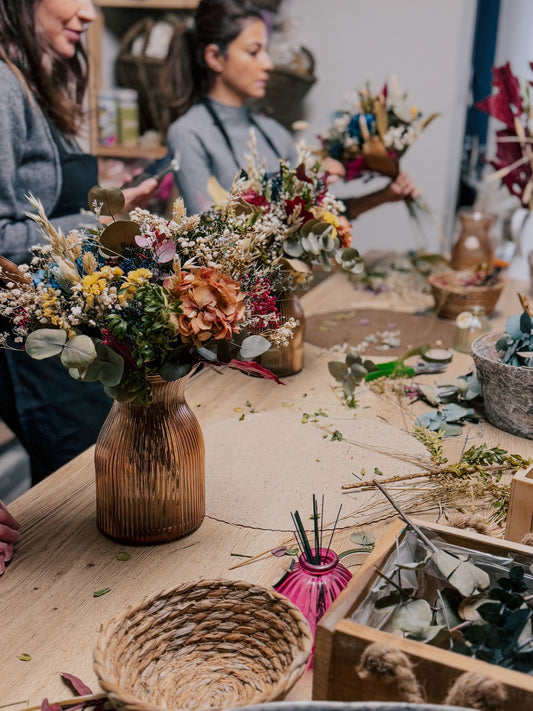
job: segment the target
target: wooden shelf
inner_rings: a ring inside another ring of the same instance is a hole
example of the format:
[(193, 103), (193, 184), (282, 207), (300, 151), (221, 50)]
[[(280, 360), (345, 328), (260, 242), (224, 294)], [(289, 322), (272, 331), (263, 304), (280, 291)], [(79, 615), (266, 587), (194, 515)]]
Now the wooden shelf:
[(101, 157), (110, 157), (128, 159), (138, 159), (156, 160), (163, 157), (167, 152), (167, 148), (164, 146), (149, 147), (139, 146), (134, 147), (117, 145), (109, 146), (103, 146), (98, 144), (91, 150), (92, 154)]
[(167, 149), (163, 146), (154, 148), (114, 146), (108, 147), (98, 144), (98, 98), (101, 86), (102, 68), (102, 37), (104, 32), (106, 16), (105, 9), (110, 8), (124, 10), (124, 14), (129, 10), (141, 10), (145, 10), (147, 14), (155, 10), (193, 10), (199, 5), (199, 0), (94, 0), (95, 7), (100, 8), (95, 21), (89, 26), (87, 47), (89, 67), (89, 115), (91, 152), (95, 155), (101, 157), (112, 157), (128, 159), (156, 159), (165, 155)]
[(199, 5), (199, 0), (95, 0), (95, 5), (101, 7), (123, 8), (134, 9), (194, 9)]

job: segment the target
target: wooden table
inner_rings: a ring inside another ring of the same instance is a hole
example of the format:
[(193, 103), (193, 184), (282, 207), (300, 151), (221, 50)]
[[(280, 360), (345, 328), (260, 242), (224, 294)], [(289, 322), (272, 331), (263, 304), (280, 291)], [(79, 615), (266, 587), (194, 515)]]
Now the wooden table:
[[(162, 546), (129, 547), (109, 541), (95, 527), (93, 452), (91, 448), (15, 501), (10, 508), (21, 524), (22, 534), (13, 559), (0, 582), (0, 706), (22, 701), (38, 705), (45, 696), (51, 701), (71, 697), (58, 674), (66, 671), (79, 677), (95, 691), (99, 690), (92, 668), (92, 650), (102, 624), (131, 603), (152, 592), (187, 581), (208, 578), (242, 579), (270, 586), (287, 568), (288, 560), (267, 554), (238, 568), (232, 567), (248, 559), (238, 556), (256, 556), (290, 539), (287, 530), (269, 530), (269, 526), (242, 526), (209, 512), (199, 530), (185, 538)], [(306, 343), (304, 371), (287, 379), (284, 387), (229, 371), (222, 376), (210, 370), (192, 379), (186, 395), (205, 432), (208, 454), (211, 428), (219, 423), (234, 421), (234, 439), (226, 445), (235, 449), (235, 467), (246, 466), (251, 477), (257, 476), (257, 497), (261, 497), (265, 474), (256, 474), (254, 461), (239, 459), (240, 413), (250, 422), (251, 412), (293, 414), (299, 426), (303, 412), (321, 409), (329, 416), (323, 423), (341, 429), (349, 419), (368, 423), (368, 419), (402, 430), (409, 428), (404, 415), (393, 402), (380, 402), (373, 393), (362, 393), (357, 413), (348, 412), (334, 391), (326, 364), (332, 354)], [(340, 308), (384, 308), (413, 310), (413, 302), (398, 303), (398, 295), (366, 296), (339, 274), (335, 274), (307, 293), (302, 300), (307, 316)], [(474, 436), (525, 456), (533, 454), (532, 442), (499, 431), (486, 424)], [(493, 327), (501, 331), (507, 314), (518, 312), (517, 289), (527, 292), (528, 284), (508, 283), (493, 320)], [(283, 428), (277, 432), (271, 416), (268, 433), (279, 460), (295, 444), (286, 440)], [(467, 372), (471, 366), (470, 356), (456, 354), (445, 377)], [(291, 698), (311, 698), (309, 673), (291, 692)], [(349, 548), (350, 520), (336, 535), (336, 551)], [(281, 506), (288, 516), (291, 509), (288, 501), (264, 501), (265, 512)], [(292, 475), (276, 465), (269, 470), (270, 476), (281, 483)], [(117, 553), (128, 550), (130, 560), (117, 560)], [(463, 436), (448, 444), (452, 448), (462, 447)], [(93, 592), (108, 587), (111, 592), (95, 598)], [(379, 534), (385, 523), (379, 522), (369, 528)], [(316, 430), (300, 430), (320, 438), (326, 435)], [(20, 654), (31, 654), (31, 661), (18, 660)], [(420, 298), (426, 305), (432, 301), (426, 296)], [(208, 465), (207, 490), (210, 486), (210, 470)], [(411, 417), (428, 407), (422, 405)], [(227, 475), (230, 490), (232, 477)]]

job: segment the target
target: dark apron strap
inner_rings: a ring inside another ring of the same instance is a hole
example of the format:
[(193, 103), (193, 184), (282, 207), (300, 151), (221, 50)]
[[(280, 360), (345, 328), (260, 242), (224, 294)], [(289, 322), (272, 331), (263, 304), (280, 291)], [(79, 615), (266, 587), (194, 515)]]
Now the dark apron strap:
[[(217, 113), (213, 105), (213, 103), (208, 97), (204, 97), (203, 103), (214, 122), (217, 128), (223, 137), (226, 144), (231, 153), (236, 166), (238, 170), (242, 170), (243, 167), (237, 157), (234, 148), (224, 125)], [(272, 140), (257, 122), (249, 110), (247, 114), (251, 124), (255, 128), (259, 131), (271, 149), (278, 158), (282, 157)]]
[(56, 204), (49, 217), (54, 218), (78, 213), (82, 208), (88, 208), (87, 197), (90, 189), (98, 183), (98, 167), (97, 158), (89, 154), (72, 152), (66, 150), (65, 139), (54, 124), (50, 121), (50, 128), (59, 153), (62, 182), (62, 189)]

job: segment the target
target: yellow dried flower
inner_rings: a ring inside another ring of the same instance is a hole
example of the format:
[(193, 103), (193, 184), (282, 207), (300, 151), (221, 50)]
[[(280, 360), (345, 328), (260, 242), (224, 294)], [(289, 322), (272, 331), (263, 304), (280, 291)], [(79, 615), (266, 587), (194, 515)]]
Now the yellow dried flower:
[(90, 252), (85, 252), (83, 256), (82, 261), (83, 271), (88, 275), (92, 274), (96, 269), (97, 265), (97, 261), (94, 255)]

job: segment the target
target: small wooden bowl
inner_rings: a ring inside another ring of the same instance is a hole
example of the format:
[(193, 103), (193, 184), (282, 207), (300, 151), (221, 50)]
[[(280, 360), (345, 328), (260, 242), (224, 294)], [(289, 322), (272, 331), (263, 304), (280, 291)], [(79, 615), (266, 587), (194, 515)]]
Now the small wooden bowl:
[(272, 590), (244, 582), (212, 580), (186, 584), (150, 596), (109, 622), (101, 633), (93, 654), (95, 672), (112, 705), (119, 711), (164, 711), (220, 709), (267, 702), (282, 698), (304, 671), (312, 648), (313, 640), (309, 625), (303, 615), (288, 599)]
[(460, 313), (469, 309), (474, 306), (482, 306), (487, 316), (491, 315), (501, 294), (504, 284), (504, 279), (499, 277), (495, 284), (484, 286), (464, 286), (465, 272), (450, 271), (431, 275), (428, 279), (435, 302), (435, 312), (437, 316), (446, 319), (454, 319)]

